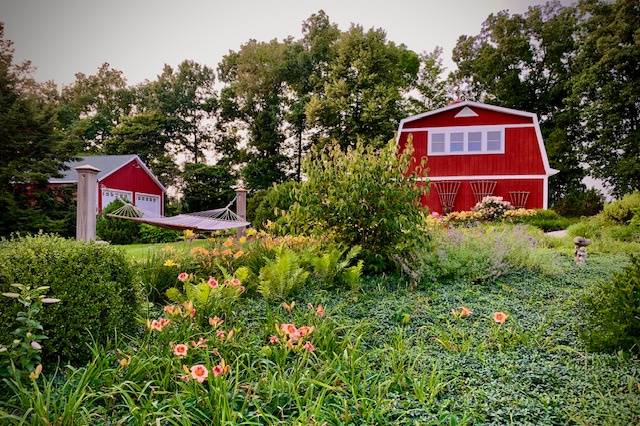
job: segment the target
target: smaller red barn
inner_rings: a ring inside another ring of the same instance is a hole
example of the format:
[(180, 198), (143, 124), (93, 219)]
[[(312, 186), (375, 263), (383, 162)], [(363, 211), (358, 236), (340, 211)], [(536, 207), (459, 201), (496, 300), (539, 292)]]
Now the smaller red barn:
[(439, 212), (470, 210), (484, 197), (491, 195), (500, 196), (517, 207), (530, 208), (548, 208), (548, 177), (558, 172), (550, 168), (537, 117), (534, 113), (527, 112), (470, 101), (461, 101), (436, 110), (412, 116), (401, 120), (398, 131), (398, 142), (401, 149), (410, 137), (413, 142), (415, 159), (427, 158), (428, 179), (431, 185), (429, 193), (422, 203), (432, 211)]
[(97, 167), (100, 171), (97, 176), (98, 183), (97, 206), (97, 212), (100, 212), (113, 201), (118, 198), (124, 199), (141, 209), (159, 215), (164, 215), (164, 198), (166, 189), (137, 155), (99, 155), (95, 156), (80, 156), (78, 160), (65, 163), (66, 170), (62, 172), (62, 177), (49, 179), (49, 184), (53, 186), (62, 185), (77, 185), (77, 176), (76, 167), (87, 164)]

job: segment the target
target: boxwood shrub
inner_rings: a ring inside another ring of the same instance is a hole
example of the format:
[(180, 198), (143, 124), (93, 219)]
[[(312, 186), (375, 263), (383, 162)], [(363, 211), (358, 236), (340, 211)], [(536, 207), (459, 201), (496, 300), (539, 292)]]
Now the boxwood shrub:
[[(55, 236), (41, 235), (16, 237), (0, 242), (0, 292), (9, 291), (12, 282), (35, 286), (50, 285), (48, 295), (61, 299), (61, 303), (48, 306), (41, 319), (45, 334), (50, 338), (44, 342), (44, 356), (51, 358), (56, 354), (64, 362), (75, 364), (86, 361), (90, 356), (89, 344), (94, 340), (102, 344), (116, 333), (132, 333), (136, 327), (135, 318), (141, 305), (139, 285), (135, 282), (132, 270), (121, 251), (106, 245), (78, 242)], [(15, 317), (20, 306), (6, 298), (0, 311), (0, 343), (7, 343), (11, 338), (11, 332), (16, 326)]]

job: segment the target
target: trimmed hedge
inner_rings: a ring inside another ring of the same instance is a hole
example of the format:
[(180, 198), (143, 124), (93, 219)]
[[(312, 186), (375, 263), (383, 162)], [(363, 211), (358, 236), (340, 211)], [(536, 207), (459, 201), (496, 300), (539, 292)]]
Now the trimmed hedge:
[[(10, 284), (15, 283), (35, 286), (50, 285), (49, 296), (61, 299), (61, 303), (48, 306), (41, 319), (45, 334), (50, 338), (44, 342), (44, 356), (51, 358), (55, 355), (73, 364), (85, 362), (91, 357), (89, 346), (93, 340), (102, 344), (117, 333), (132, 333), (137, 328), (135, 318), (141, 305), (139, 285), (134, 280), (134, 274), (122, 252), (109, 246), (92, 243), (83, 243), (54, 236), (40, 234), (35, 236), (18, 237), (0, 242), (0, 292), (9, 291)], [(15, 317), (19, 307), (14, 301), (4, 299), (0, 313), (0, 344), (11, 340), (11, 331), (16, 328)]]

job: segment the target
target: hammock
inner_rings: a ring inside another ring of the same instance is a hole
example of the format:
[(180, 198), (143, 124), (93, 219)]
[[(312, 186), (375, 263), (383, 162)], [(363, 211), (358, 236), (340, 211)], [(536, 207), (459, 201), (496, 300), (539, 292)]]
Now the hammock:
[(184, 230), (188, 229), (196, 231), (211, 231), (231, 229), (247, 227), (250, 223), (241, 218), (229, 208), (235, 200), (235, 197), (225, 208), (189, 213), (181, 214), (174, 216), (166, 217), (140, 209), (130, 203), (126, 203), (118, 209), (107, 215), (109, 217), (157, 226), (171, 229)]

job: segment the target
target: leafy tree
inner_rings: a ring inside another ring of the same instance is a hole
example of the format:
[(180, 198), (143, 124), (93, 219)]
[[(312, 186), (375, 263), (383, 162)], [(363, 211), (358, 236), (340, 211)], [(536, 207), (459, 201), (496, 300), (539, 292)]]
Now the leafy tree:
[(443, 51), (441, 47), (437, 47), (431, 52), (420, 54), (420, 66), (415, 87), (419, 95), (410, 97), (411, 106), (409, 110), (413, 113), (419, 113), (440, 108), (448, 104), (451, 100), (451, 95), (452, 89), (449, 81), (443, 78), (445, 71), (442, 61), (442, 55)]
[[(30, 63), (18, 64), (13, 63), (14, 50), (12, 42), (4, 38), (4, 25), (0, 22), (0, 235), (6, 235), (15, 231), (35, 231), (42, 229), (49, 231), (66, 232), (69, 227), (64, 205), (68, 200), (67, 194), (61, 193), (57, 197), (47, 191), (47, 178), (58, 174), (63, 162), (71, 157), (70, 150), (55, 130), (55, 107), (48, 97), (40, 96), (47, 89), (40, 87), (30, 76), (31, 70)], [(47, 216), (51, 212), (56, 212), (52, 217)]]
[(58, 126), (64, 133), (66, 139), (77, 142), (79, 150), (84, 151), (101, 152), (104, 142), (112, 136), (112, 131), (118, 124), (123, 116), (128, 115), (132, 109), (134, 100), (134, 93), (127, 85), (126, 80), (122, 72), (110, 67), (109, 63), (103, 63), (94, 75), (77, 74), (74, 82), (62, 89), (58, 114)]
[(306, 108), (307, 120), (316, 130), (315, 138), (320, 141), (336, 139), (343, 149), (355, 145), (357, 140), (361, 139), (378, 146), (383, 146), (395, 133), (398, 121), (406, 115), (406, 102), (403, 95), (411, 89), (416, 80), (420, 65), (419, 55), (403, 46), (388, 41), (385, 32), (381, 29), (372, 29), (365, 31), (361, 26), (353, 25), (350, 29), (342, 34), (332, 47), (335, 53), (328, 67), (326, 81), (321, 92), (313, 95)]
[(214, 120), (217, 107), (217, 94), (215, 88), (215, 73), (213, 69), (190, 60), (186, 60), (179, 64), (175, 70), (167, 64), (156, 80), (143, 85), (138, 88), (139, 99), (138, 103), (141, 110), (161, 116), (164, 124), (163, 133), (180, 152), (189, 154), (193, 162), (197, 163), (204, 158), (203, 151), (210, 147), (212, 139), (212, 125), (210, 121)]
[(551, 180), (553, 200), (558, 199), (564, 193), (581, 188), (581, 180), (586, 174), (580, 165), (581, 147), (578, 141), (581, 124), (577, 105), (570, 101), (572, 76), (575, 71), (575, 60), (576, 42), (579, 31), (578, 15), (574, 7), (563, 7), (558, 3), (547, 3), (546, 5), (530, 7), (525, 14), (511, 14), (504, 12), (490, 15), (484, 23), (480, 34), (473, 36), (460, 36), (453, 52), (453, 58), (459, 68), (452, 76), (469, 97), (507, 107), (534, 112), (538, 114), (551, 165), (561, 172)]
[(191, 163), (186, 165), (182, 175), (183, 183), (183, 200), (184, 210), (188, 212), (199, 211), (221, 208), (231, 201), (234, 195), (234, 191), (232, 188), (236, 181), (234, 175), (230, 174), (226, 167), (217, 165), (212, 166), (200, 163)]
[(104, 143), (104, 153), (109, 154), (138, 154), (143, 161), (149, 166), (157, 177), (165, 186), (175, 184), (179, 172), (178, 167), (174, 160), (170, 155), (169, 144), (171, 143), (170, 130), (174, 125), (175, 118), (161, 114), (156, 111), (150, 111), (131, 116), (124, 117), (119, 125), (113, 129), (111, 138)]
[(613, 2), (594, 0), (579, 2), (579, 10), (583, 13), (584, 21), (581, 27), (580, 45), (576, 60), (579, 70), (572, 80), (573, 100), (579, 109), (585, 132), (581, 140), (585, 147), (585, 160), (590, 166), (589, 173), (606, 181), (617, 196), (640, 189), (640, 32), (640, 3), (633, 0), (618, 0)]

